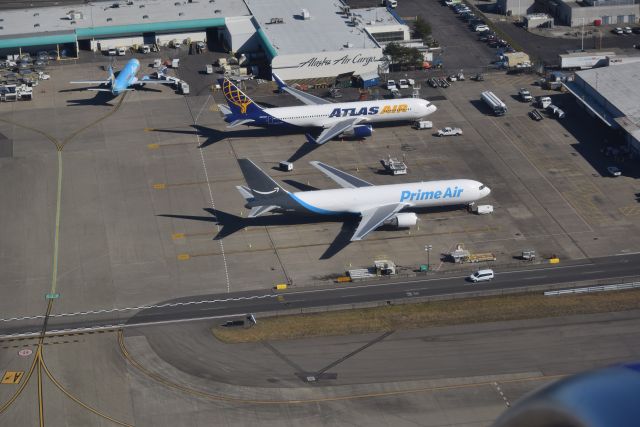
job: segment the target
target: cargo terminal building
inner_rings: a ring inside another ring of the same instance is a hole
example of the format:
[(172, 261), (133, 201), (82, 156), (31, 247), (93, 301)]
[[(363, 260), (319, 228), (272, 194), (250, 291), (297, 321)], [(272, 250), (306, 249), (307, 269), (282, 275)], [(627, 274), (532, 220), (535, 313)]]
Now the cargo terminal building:
[(340, 1), (286, 0), (181, 0), (121, 0), (117, 2), (103, 2), (69, 6), (57, 6), (3, 11), (0, 23), (0, 55), (56, 50), (60, 56), (75, 57), (79, 50), (103, 51), (112, 48), (148, 44), (166, 45), (175, 40), (219, 42), (230, 52), (247, 54), (248, 58), (263, 58), (262, 63), (288, 80), (309, 80), (327, 78), (350, 73), (356, 76), (380, 72), (385, 69), (382, 52), (383, 44), (393, 41), (405, 41), (410, 39), (409, 27), (390, 9), (381, 7), (353, 10)]
[(637, 157), (640, 156), (640, 100), (640, 61), (625, 64), (615, 65), (576, 72), (575, 81), (564, 83), (565, 87), (571, 92), (590, 114), (598, 118), (609, 127), (619, 130), (624, 137), (629, 147)]

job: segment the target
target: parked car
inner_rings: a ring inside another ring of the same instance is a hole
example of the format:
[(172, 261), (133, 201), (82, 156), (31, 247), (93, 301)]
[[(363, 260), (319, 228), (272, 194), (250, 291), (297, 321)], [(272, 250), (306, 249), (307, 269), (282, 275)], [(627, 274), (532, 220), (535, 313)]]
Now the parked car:
[(606, 168), (608, 172), (612, 177), (616, 177), (621, 176), (622, 172), (618, 167), (614, 166), (610, 166)]
[(436, 88), (438, 87), (438, 84), (434, 77), (427, 79), (427, 82), (431, 87)]
[(627, 26), (623, 28), (623, 32), (626, 34), (632, 34), (632, 32), (633, 32), (631, 28)]
[(386, 86), (387, 89), (390, 90), (397, 89), (396, 85), (395, 80), (388, 80)]
[(475, 32), (486, 31), (488, 31), (490, 28), (485, 24), (478, 24), (480, 25), (476, 25), (474, 29)]
[(624, 33), (622, 29), (623, 28), (617, 27), (611, 30), (614, 34), (621, 35)]
[(633, 33), (638, 34), (640, 34), (640, 27), (635, 27), (632, 29)]
[(405, 89), (409, 88), (409, 85), (407, 80), (405, 79), (400, 79), (398, 83), (398, 87), (401, 89)]
[(440, 137), (445, 136), (453, 136), (462, 135), (463, 133), (462, 129), (458, 128), (444, 127), (446, 128), (440, 129), (438, 131), (436, 135)]

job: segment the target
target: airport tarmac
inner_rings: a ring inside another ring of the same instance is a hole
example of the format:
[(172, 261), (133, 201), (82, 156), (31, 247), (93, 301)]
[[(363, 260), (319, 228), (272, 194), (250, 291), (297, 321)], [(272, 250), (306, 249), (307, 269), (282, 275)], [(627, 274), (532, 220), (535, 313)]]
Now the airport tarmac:
[[(639, 251), (640, 208), (637, 202), (637, 167), (623, 163), (624, 177), (606, 177), (608, 162), (600, 152), (600, 141), (611, 137), (568, 96), (530, 86), (535, 77), (488, 74), (484, 82), (464, 81), (445, 89), (430, 89), (423, 81), (431, 73), (418, 73), (422, 94), (440, 108), (430, 119), (437, 127), (460, 126), (464, 136), (442, 139), (407, 126), (379, 126), (367, 141), (338, 140), (308, 151), (302, 135), (243, 129), (226, 132), (217, 104), (223, 103), (222, 94), (200, 88), (185, 98), (170, 88), (149, 88), (111, 101), (71, 87), (67, 81), (102, 78), (108, 59), (51, 66), (51, 80), (40, 82), (33, 101), (0, 105), (0, 132), (12, 143), (12, 150), (0, 150), (0, 219), (0, 274), (0, 313), (5, 326), (15, 317), (128, 308), (203, 295), (269, 288), (288, 279), (299, 287), (326, 284), (349, 268), (369, 266), (374, 259), (389, 258), (410, 271), (427, 262), (423, 245), (432, 244), (433, 275), (467, 268), (440, 261), (440, 255), (463, 243), (473, 252), (494, 252), (498, 258), (494, 268), (513, 266), (521, 249), (536, 249), (540, 258), (556, 254), (563, 262)], [(0, 341), (0, 373), (15, 372), (0, 388), (0, 405), (10, 404), (0, 416), (1, 425), (33, 425), (38, 421), (37, 376), (42, 376), (42, 409), (48, 425), (154, 425), (268, 424), (444, 425), (487, 426), (513, 399), (559, 375), (638, 357), (636, 312), (575, 319), (562, 319), (410, 332), (242, 347), (221, 347), (209, 339), (207, 322), (132, 331), (120, 336), (112, 331), (47, 338), (41, 354), (32, 340)], [(324, 258), (338, 236), (338, 248), (350, 233), (340, 222), (303, 220), (296, 224), (252, 225), (220, 240), (213, 240), (221, 228), (207, 209), (217, 209), (239, 217), (248, 214), (234, 186), (244, 184), (236, 159), (248, 156), (289, 187), (305, 185), (332, 189), (336, 185), (307, 163), (310, 159), (326, 162), (377, 184), (459, 177), (476, 179), (490, 185), (494, 215), (474, 216), (461, 209), (421, 212), (419, 226), (410, 230), (381, 230)], [(519, 87), (529, 87), (534, 95), (549, 94), (568, 114), (563, 123), (550, 118), (537, 123), (526, 117), (530, 107), (513, 98)], [(273, 94), (273, 85), (249, 82), (246, 90), (256, 101), (276, 105), (296, 105), (291, 96)], [(478, 100), (481, 90), (492, 90), (510, 106), (506, 117), (492, 117)], [(406, 158), (409, 175), (394, 177), (380, 173), (379, 160), (389, 155)], [(327, 374), (314, 384), (305, 383), (296, 372), (315, 373), (328, 365)], [(256, 404), (223, 398), (229, 396), (290, 401)], [(296, 158), (292, 174), (274, 170), (278, 161)], [(377, 338), (377, 342), (334, 366), (330, 365)], [(346, 91), (343, 100), (356, 99), (356, 91)], [(295, 401), (303, 398), (316, 399), (304, 405)], [(183, 68), (194, 74), (198, 67)]]
[[(599, 152), (600, 125), (587, 118), (568, 95), (544, 92), (530, 84), (534, 77), (490, 74), (484, 82), (462, 81), (447, 89), (432, 89), (423, 84), (422, 93), (439, 107), (431, 117), (436, 127), (457, 126), (464, 130), (464, 136), (437, 139), (430, 131), (417, 131), (406, 125), (377, 127), (368, 140), (336, 140), (302, 155), (291, 174), (274, 169), (278, 162), (306, 151), (303, 134), (273, 135), (270, 131), (243, 129), (226, 132), (217, 104), (223, 102), (222, 93), (182, 97), (168, 87), (132, 92), (105, 105), (95, 105), (92, 93), (73, 91), (67, 80), (94, 78), (102, 74), (98, 64), (88, 63), (53, 68), (51, 80), (39, 84), (34, 101), (2, 105), (11, 110), (0, 117), (0, 132), (13, 141), (13, 158), (0, 158), (3, 187), (1, 212), (4, 253), (2, 292), (13, 297), (0, 303), (4, 318), (42, 314), (39, 300), (53, 289), (60, 294), (52, 313), (131, 307), (196, 295), (268, 288), (288, 280), (299, 286), (326, 283), (347, 269), (369, 266), (374, 259), (389, 258), (409, 271), (426, 262), (425, 244), (432, 244), (431, 262), (436, 272), (460, 268), (439, 258), (462, 242), (473, 252), (494, 252), (498, 259), (495, 267), (519, 262), (513, 258), (526, 248), (536, 249), (540, 258), (556, 255), (562, 260), (595, 257), (640, 250), (640, 241), (629, 238), (640, 223), (635, 176), (607, 178), (605, 158)], [(486, 202), (495, 205), (494, 215), (471, 215), (461, 208), (420, 213), (419, 226), (408, 230), (380, 230), (325, 257), (348, 240), (351, 231), (340, 222), (303, 220), (298, 225), (275, 219), (272, 226), (252, 226), (250, 221), (235, 218), (248, 214), (234, 186), (244, 184), (236, 158), (251, 157), (277, 180), (322, 188), (335, 188), (335, 184), (307, 163), (311, 160), (321, 160), (376, 184), (449, 178), (474, 178), (493, 188)], [(551, 118), (535, 123), (527, 116), (530, 106), (513, 99), (519, 87), (530, 87), (534, 95), (549, 94), (569, 115), (562, 123)], [(259, 103), (295, 105), (290, 96), (273, 94), (273, 85), (249, 82), (246, 90)], [(249, 226), (219, 240), (213, 240), (221, 228), (208, 210), (214, 207)], [(489, 88), (510, 106), (506, 117), (489, 116), (478, 95)], [(62, 163), (57, 279), (51, 280), (57, 200), (58, 152)], [(410, 174), (396, 177), (380, 173), (379, 160), (389, 155), (406, 158)]]
[[(41, 354), (44, 425), (95, 426), (124, 425), (146, 426), (203, 425), (299, 425), (357, 425), (488, 426), (504, 410), (529, 391), (570, 374), (623, 361), (637, 360), (640, 356), (639, 311), (445, 327), (345, 337), (334, 337), (254, 344), (226, 345), (215, 340), (210, 331), (212, 320), (126, 330), (122, 335), (114, 332), (80, 334), (48, 338)], [(0, 419), (6, 425), (37, 425), (38, 415), (36, 371)], [(36, 339), (1, 342), (0, 371), (23, 372), (24, 382), (37, 354)], [(0, 384), (0, 402), (7, 402), (20, 384)], [(32, 355), (18, 356), (18, 350), (32, 349)]]

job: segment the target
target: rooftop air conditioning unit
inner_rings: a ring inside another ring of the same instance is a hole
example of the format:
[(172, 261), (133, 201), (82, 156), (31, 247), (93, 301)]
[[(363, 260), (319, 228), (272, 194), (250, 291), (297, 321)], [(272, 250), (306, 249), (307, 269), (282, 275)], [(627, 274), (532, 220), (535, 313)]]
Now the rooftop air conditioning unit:
[(344, 44), (344, 47), (347, 48), (352, 48), (353, 46), (354, 45), (350, 42), (348, 42)]
[(302, 9), (301, 14), (303, 20), (309, 20), (310, 18), (310, 14), (308, 10), (306, 9)]
[(66, 16), (67, 19), (72, 20), (79, 20), (83, 19), (83, 15), (82, 12), (78, 11), (73, 11), (72, 9)]

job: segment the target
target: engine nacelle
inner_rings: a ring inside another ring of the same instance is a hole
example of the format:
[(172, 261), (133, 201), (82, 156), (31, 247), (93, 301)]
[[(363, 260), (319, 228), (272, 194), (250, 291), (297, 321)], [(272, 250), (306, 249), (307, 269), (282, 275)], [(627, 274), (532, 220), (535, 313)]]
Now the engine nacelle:
[(385, 225), (389, 225), (393, 226), (397, 228), (408, 228), (412, 226), (416, 225), (418, 218), (415, 213), (410, 212), (408, 213), (399, 213), (390, 218), (384, 222)]
[(344, 132), (343, 135), (351, 137), (360, 138), (364, 138), (368, 137), (372, 135), (373, 129), (371, 125), (358, 125), (353, 127), (353, 128), (349, 130)]

